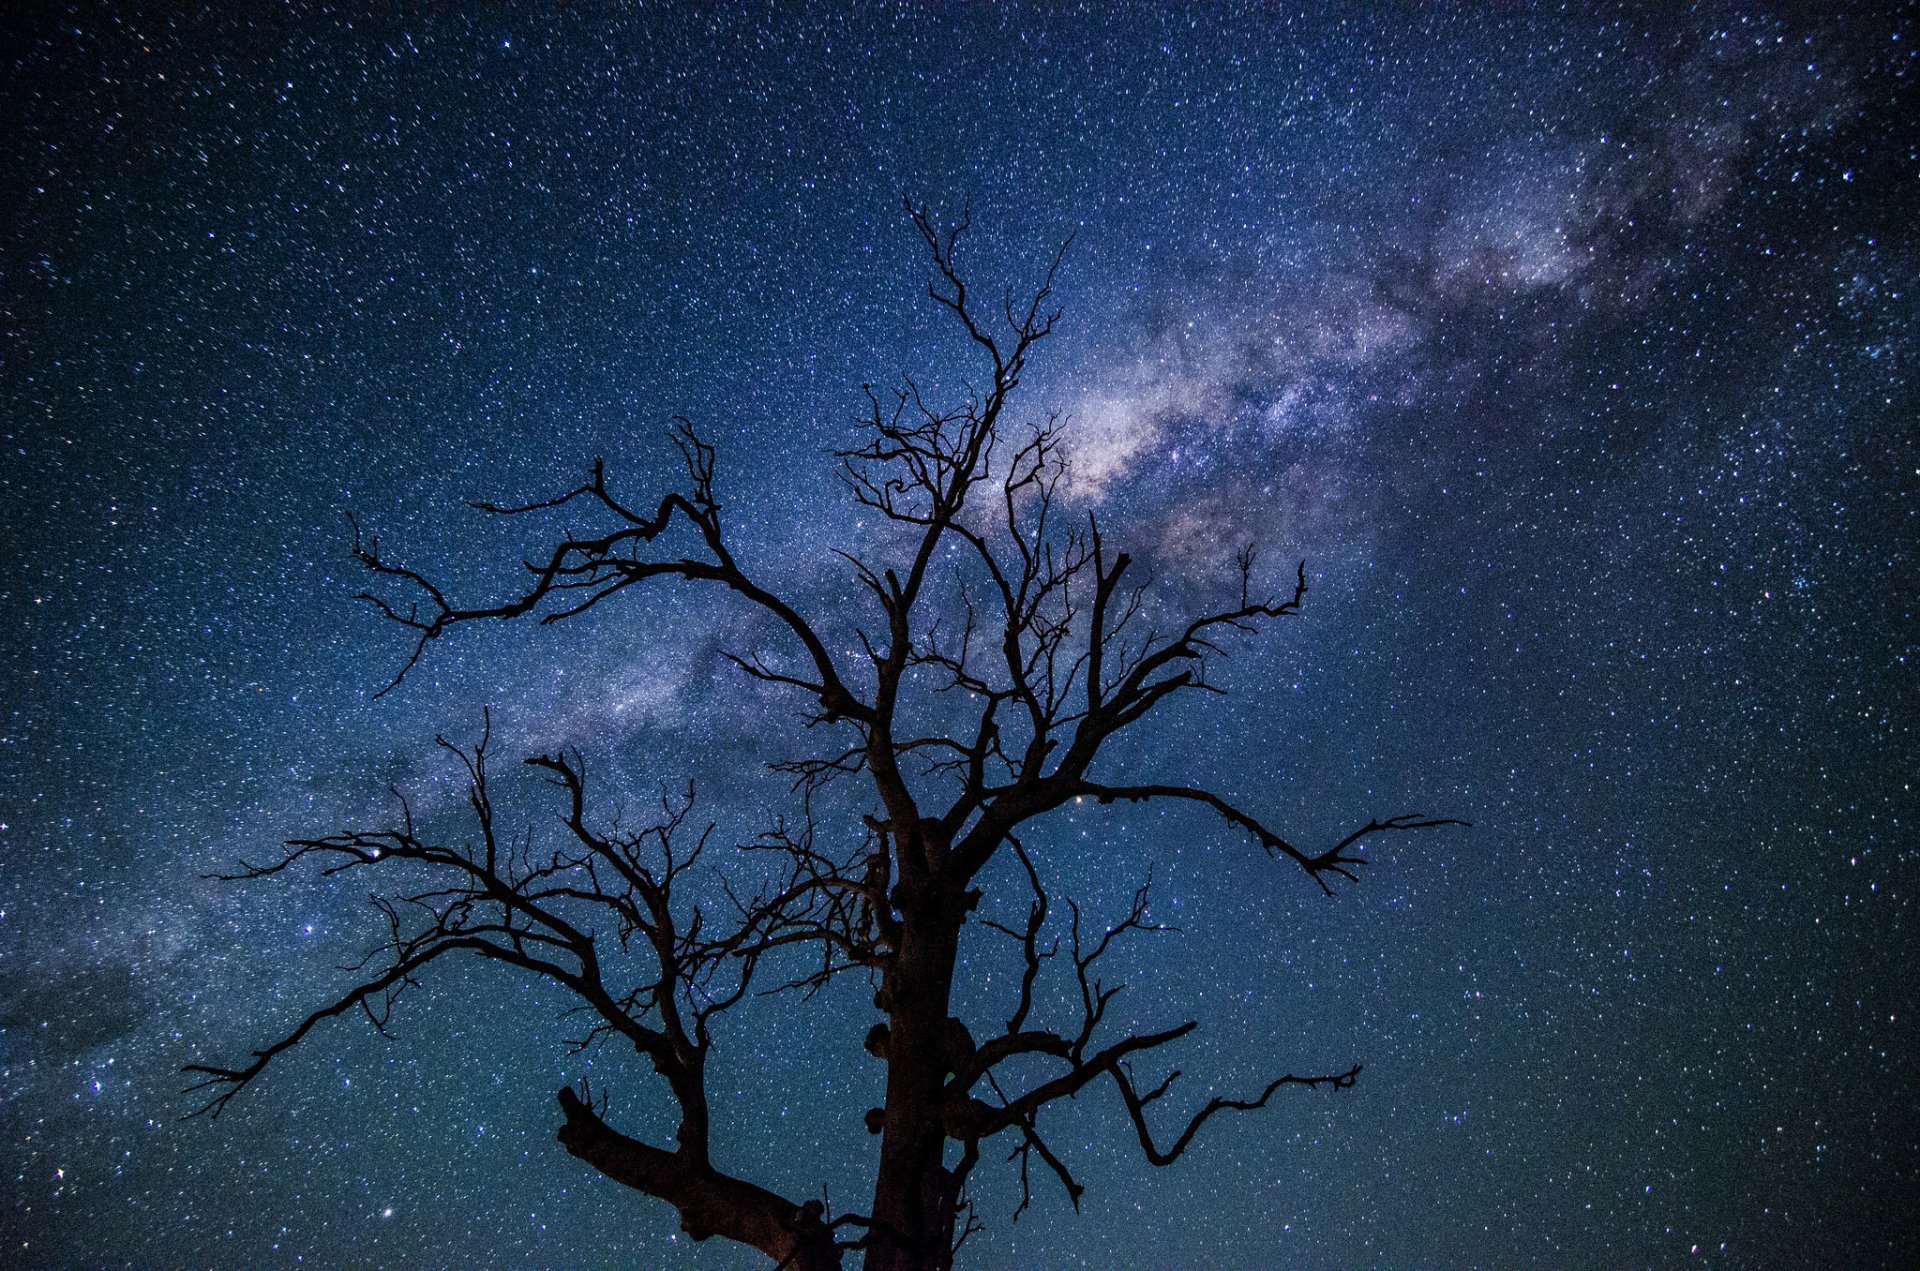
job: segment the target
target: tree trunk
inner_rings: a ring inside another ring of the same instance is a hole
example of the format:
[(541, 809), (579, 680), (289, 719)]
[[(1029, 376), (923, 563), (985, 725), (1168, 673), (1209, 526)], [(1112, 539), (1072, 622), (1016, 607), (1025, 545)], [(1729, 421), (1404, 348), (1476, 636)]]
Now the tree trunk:
[(895, 963), (883, 986), (882, 1002), (889, 1015), (885, 1117), (872, 1214), (874, 1225), (864, 1264), (866, 1271), (948, 1271), (952, 1264), (952, 1239), (960, 1181), (944, 1164), (945, 1135), (941, 1112), (944, 1084), (955, 1063), (955, 1030), (949, 1022), (949, 999), (965, 902), (957, 894), (934, 896), (903, 910), (901, 940)]

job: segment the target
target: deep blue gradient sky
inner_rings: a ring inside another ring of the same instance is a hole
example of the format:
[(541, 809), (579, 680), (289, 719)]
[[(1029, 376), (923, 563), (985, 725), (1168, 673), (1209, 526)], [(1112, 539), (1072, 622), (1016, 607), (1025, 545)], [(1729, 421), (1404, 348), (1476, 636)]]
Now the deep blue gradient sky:
[[(712, 596), (652, 592), (559, 628), (462, 630), (384, 699), (406, 641), (358, 605), (348, 515), (473, 598), (499, 591), (528, 535), (461, 506), (557, 493), (603, 455), (617, 486), (647, 503), (673, 474), (665, 425), (685, 413), (720, 447), (722, 495), (746, 561), (821, 613), (852, 593), (832, 550), (870, 540), (823, 455), (850, 440), (862, 382), (966, 383), (965, 350), (932, 312), (901, 193), (976, 215), (965, 263), (987, 291), (1029, 287), (1068, 233), (1061, 332), (1038, 353), (1023, 407), (1070, 417), (1074, 507), (1154, 567), (1173, 603), (1219, 593), (1235, 545), (1256, 538), (1276, 578), (1304, 556), (1313, 588), (1303, 616), (1233, 650), (1229, 698), (1192, 701), (1115, 769), (1200, 777), (1308, 841), (1394, 811), (1451, 813), (1474, 829), (1381, 841), (1363, 882), (1330, 898), (1210, 821), (1077, 813), (1042, 845), (1053, 882), (1108, 915), (1157, 862), (1155, 915), (1183, 928), (1131, 953), (1128, 1023), (1203, 1022), (1177, 1059), (1188, 1106), (1280, 1071), (1367, 1066), (1352, 1092), (1289, 1092), (1266, 1112), (1216, 1123), (1174, 1168), (1148, 1168), (1104, 1087), (1051, 1114), (1052, 1140), (1089, 1187), (1078, 1216), (1046, 1181), (1017, 1226), (1007, 1169), (983, 1165), (972, 1266), (1894, 1264), (1920, 1254), (1915, 1032), (1916, 295), (1916, 26), (1867, 6), (1804, 22), (1729, 3), (1658, 16), (1323, 7), (1310, 10), (690, 9), (320, 8), (48, 5), (5, 30), (0, 647), (0, 1261), (21, 1265), (759, 1266), (739, 1249), (688, 1245), (666, 1207), (600, 1181), (555, 1144), (557, 1086), (591, 1071), (624, 1128), (657, 1130), (664, 1105), (649, 1073), (611, 1051), (568, 1057), (557, 997), (498, 973), (452, 969), (407, 1003), (391, 1042), (341, 1020), (268, 1073), (219, 1120), (182, 1122), (181, 1063), (234, 1060), (317, 1005), (378, 927), (360, 884), (217, 885), (202, 876), (287, 837), (383, 819), (390, 780), (442, 817), (457, 803), (432, 736), (470, 737), (490, 705), (506, 755), (570, 745), (639, 806), (693, 778), (725, 843), (762, 829), (783, 787), (756, 766), (806, 744), (785, 702), (744, 685), (717, 656), (766, 634)], [(720, 1159), (773, 1185), (862, 1205), (877, 1068), (857, 1048), (873, 1012), (852, 987), (814, 1012), (776, 1000), (722, 1039)], [(978, 1019), (1004, 1013), (1009, 963), (961, 996)], [(550, 805), (512, 789), (529, 823)]]

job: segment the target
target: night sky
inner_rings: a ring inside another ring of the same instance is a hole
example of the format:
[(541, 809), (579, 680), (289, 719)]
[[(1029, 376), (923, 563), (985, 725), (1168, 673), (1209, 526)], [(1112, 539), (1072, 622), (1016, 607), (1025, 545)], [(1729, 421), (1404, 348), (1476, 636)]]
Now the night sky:
[[(983, 294), (1030, 290), (1068, 234), (1060, 332), (1036, 352), (1020, 415), (1068, 417), (1071, 508), (1152, 567), (1169, 605), (1219, 596), (1247, 539), (1276, 585), (1307, 560), (1305, 612), (1229, 649), (1222, 699), (1194, 694), (1112, 769), (1204, 779), (1302, 840), (1323, 843), (1370, 816), (1421, 810), (1474, 825), (1379, 840), (1362, 881), (1331, 896), (1205, 816), (1077, 809), (1032, 844), (1056, 891), (1111, 919), (1154, 864), (1154, 917), (1182, 928), (1127, 948), (1122, 1025), (1203, 1024), (1174, 1054), (1179, 1109), (1283, 1073), (1367, 1066), (1351, 1092), (1286, 1090), (1266, 1112), (1215, 1120), (1176, 1166), (1150, 1168), (1104, 1083), (1042, 1121), (1088, 1190), (1078, 1215), (1048, 1177), (1016, 1225), (1014, 1172), (990, 1148), (972, 1189), (988, 1228), (962, 1255), (970, 1266), (1895, 1265), (1920, 1255), (1915, 674), (1920, 27), (1867, 6), (1805, 21), (1749, 6), (1478, 16), (1480, 6), (1280, 9), (628, 8), (215, 6), (40, 6), (4, 30), (0, 728), (0, 1261), (21, 1265), (763, 1266), (751, 1249), (688, 1243), (667, 1206), (600, 1180), (555, 1143), (558, 1086), (589, 1074), (621, 1129), (659, 1133), (667, 1104), (649, 1070), (611, 1047), (569, 1056), (561, 996), (499, 970), (442, 965), (382, 1037), (351, 1016), (319, 1031), (213, 1120), (189, 1119), (181, 1064), (238, 1060), (345, 986), (338, 971), (382, 933), (360, 878), (222, 885), (204, 877), (294, 836), (386, 821), (397, 782), (432, 823), (457, 826), (460, 792), (432, 737), (473, 738), (490, 707), (502, 756), (578, 746), (598, 785), (640, 809), (692, 779), (719, 843), (746, 842), (786, 803), (763, 763), (815, 745), (787, 699), (732, 672), (720, 650), (776, 647), (770, 628), (709, 592), (633, 591), (576, 623), (462, 628), (385, 698), (409, 642), (361, 604), (349, 517), (470, 601), (502, 595), (540, 527), (497, 523), (462, 503), (558, 494), (604, 456), (614, 486), (649, 507), (677, 470), (665, 428), (683, 413), (720, 449), (720, 491), (744, 561), (813, 612), (844, 615), (858, 593), (835, 551), (874, 543), (826, 455), (853, 442), (863, 382), (959, 391), (979, 371), (933, 306), (902, 194), (975, 219), (961, 259)], [(865, 1206), (879, 1068), (857, 1045), (874, 1016), (863, 986), (730, 1016), (713, 1085), (719, 1161), (791, 1194)], [(1003, 1016), (1014, 962), (984, 938), (968, 947), (963, 1014)], [(545, 834), (554, 804), (531, 780), (502, 788), (517, 820)], [(985, 912), (1025, 914), (1009, 872)]]

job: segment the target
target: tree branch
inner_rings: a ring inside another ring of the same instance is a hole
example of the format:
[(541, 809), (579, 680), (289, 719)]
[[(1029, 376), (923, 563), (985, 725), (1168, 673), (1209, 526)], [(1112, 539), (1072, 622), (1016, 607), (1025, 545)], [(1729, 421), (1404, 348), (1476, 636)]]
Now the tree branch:
[(1309, 1077), (1286, 1075), (1272, 1081), (1255, 1100), (1237, 1100), (1214, 1097), (1191, 1119), (1171, 1147), (1163, 1151), (1157, 1147), (1145, 1119), (1145, 1106), (1164, 1094), (1180, 1073), (1176, 1070), (1158, 1087), (1143, 1096), (1135, 1091), (1129, 1074), (1124, 1066), (1116, 1064), (1108, 1067), (1127, 1107), (1143, 1151), (1150, 1162), (1157, 1166), (1168, 1166), (1187, 1149), (1202, 1126), (1221, 1111), (1249, 1111), (1264, 1108), (1275, 1092), (1286, 1085), (1301, 1085), (1312, 1089), (1324, 1084), (1336, 1090), (1350, 1089), (1363, 1068), (1357, 1064), (1342, 1073)]
[[(371, 591), (359, 595), (391, 620), (416, 633), (414, 648), (394, 678), (377, 696), (397, 688), (423, 656), (427, 644), (461, 623), (490, 619), (506, 621), (532, 613), (553, 598), (566, 602), (541, 616), (543, 625), (576, 616), (631, 585), (662, 576), (719, 583), (773, 616), (798, 639), (816, 669), (817, 682), (786, 680), (818, 695), (826, 718), (872, 723), (873, 711), (847, 688), (824, 641), (793, 607), (762, 587), (742, 570), (726, 545), (714, 489), (714, 451), (682, 417), (671, 432), (688, 474), (690, 491), (664, 494), (651, 518), (637, 515), (612, 495), (606, 484), (602, 462), (595, 460), (589, 481), (555, 498), (520, 505), (472, 504), (476, 509), (509, 517), (585, 502), (618, 519), (619, 526), (598, 537), (564, 537), (541, 563), (525, 562), (534, 581), (515, 598), (498, 604), (460, 608), (423, 574), (382, 557), (377, 539), (362, 540), (356, 524), (353, 554), (368, 571), (423, 592), (426, 608), (416, 601), (404, 609)], [(684, 520), (698, 535), (711, 559), (645, 560), (637, 552), (664, 533), (678, 520)]]
[(1223, 818), (1250, 834), (1270, 856), (1285, 856), (1301, 866), (1329, 895), (1332, 890), (1325, 876), (1332, 873), (1355, 883), (1359, 880), (1353, 869), (1366, 863), (1366, 859), (1348, 854), (1348, 849), (1358, 847), (1366, 837), (1380, 833), (1452, 826), (1467, 827), (1471, 823), (1453, 818), (1427, 817), (1420, 814), (1404, 814), (1381, 820), (1372, 820), (1321, 853), (1307, 853), (1221, 797), (1203, 789), (1169, 785), (1107, 785), (1083, 781), (1076, 784), (1075, 794), (1096, 798), (1102, 805), (1119, 801), (1140, 802), (1158, 798), (1185, 800), (1210, 807)]
[(762, 1187), (720, 1172), (703, 1159), (690, 1159), (685, 1152), (669, 1153), (611, 1129), (582, 1095), (565, 1086), (557, 1094), (565, 1119), (557, 1137), (569, 1154), (589, 1164), (614, 1181), (669, 1202), (680, 1212), (682, 1227), (696, 1242), (718, 1235), (753, 1247), (795, 1271), (823, 1271), (841, 1266), (841, 1255), (817, 1199), (798, 1205)]

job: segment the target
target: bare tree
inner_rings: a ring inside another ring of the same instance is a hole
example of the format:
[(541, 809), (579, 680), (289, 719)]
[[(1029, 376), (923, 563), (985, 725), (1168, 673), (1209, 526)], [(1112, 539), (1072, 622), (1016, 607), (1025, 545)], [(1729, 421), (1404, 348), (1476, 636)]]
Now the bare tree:
[[(600, 532), (563, 535), (511, 599), (468, 607), (367, 540), (354, 551), (378, 584), (365, 598), (414, 637), (395, 688), (438, 638), (462, 623), (534, 617), (549, 624), (587, 611), (632, 586), (713, 584), (772, 620), (791, 642), (790, 657), (733, 656), (742, 673), (795, 695), (823, 748), (809, 757), (770, 764), (792, 782), (794, 807), (754, 845), (779, 864), (773, 881), (743, 895), (705, 866), (688, 790), (639, 832), (595, 825), (580, 757), (549, 753), (524, 760), (552, 780), (560, 806), (556, 846), (497, 826), (489, 779), (489, 732), (471, 749), (440, 741), (466, 776), (474, 837), (458, 846), (425, 837), (401, 796), (394, 825), (290, 842), (283, 857), (232, 875), (258, 879), (309, 862), (331, 875), (369, 868), (397, 884), (374, 899), (387, 931), (347, 989), (239, 1066), (190, 1065), (216, 1115), (279, 1056), (333, 1017), (360, 1011), (382, 1028), (398, 994), (444, 956), (487, 958), (565, 988), (588, 1023), (580, 1043), (625, 1042), (653, 1065), (680, 1115), (671, 1147), (617, 1131), (585, 1085), (559, 1091), (564, 1149), (614, 1180), (671, 1204), (695, 1240), (717, 1235), (758, 1248), (783, 1268), (834, 1268), (856, 1249), (869, 1269), (946, 1268), (975, 1223), (963, 1189), (989, 1141), (1004, 1136), (1027, 1206), (1036, 1161), (1077, 1203), (1083, 1189), (1041, 1133), (1040, 1113), (1104, 1078), (1117, 1092), (1149, 1162), (1171, 1164), (1216, 1114), (1262, 1108), (1286, 1085), (1350, 1087), (1361, 1068), (1278, 1077), (1246, 1099), (1215, 1098), (1156, 1130), (1177, 1073), (1143, 1084), (1132, 1065), (1194, 1031), (1194, 1020), (1116, 1037), (1103, 1027), (1118, 987), (1099, 978), (1101, 959), (1125, 936), (1155, 930), (1144, 885), (1121, 920), (1093, 932), (1070, 901), (1063, 920), (1022, 831), (1074, 802), (1196, 804), (1330, 892), (1335, 879), (1355, 881), (1370, 836), (1461, 822), (1414, 814), (1369, 821), (1327, 848), (1302, 849), (1251, 812), (1204, 787), (1099, 776), (1102, 750), (1178, 695), (1216, 689), (1206, 673), (1222, 642), (1298, 612), (1307, 590), (1303, 563), (1277, 596), (1261, 590), (1250, 546), (1237, 555), (1237, 587), (1211, 610), (1156, 629), (1147, 584), (1090, 517), (1063, 525), (1059, 421), (1014, 426), (1007, 414), (1032, 353), (1054, 331), (1053, 285), (1064, 245), (1028, 302), (981, 306), (956, 259), (968, 218), (943, 226), (924, 208), (908, 208), (933, 264), (928, 296), (956, 322), (979, 361), (980, 385), (955, 406), (934, 406), (910, 379), (886, 394), (869, 390), (860, 444), (836, 456), (852, 499), (893, 526), (902, 557), (889, 564), (842, 553), (873, 606), (845, 643), (755, 578), (733, 553), (715, 488), (715, 452), (684, 419), (674, 429), (686, 481), (645, 512), (617, 497), (598, 462), (583, 485), (527, 506), (476, 505), (505, 517), (556, 509), (592, 516)], [(771, 988), (811, 992), (848, 973), (869, 979), (879, 1015), (865, 1047), (885, 1068), (885, 1102), (865, 1115), (880, 1150), (870, 1207), (844, 1215), (776, 1193), (714, 1165), (707, 1077), (716, 1018)], [(1007, 945), (1018, 993), (992, 1028), (956, 1019), (951, 1006), (962, 928), (972, 920)], [(1010, 852), (1025, 883), (1025, 921), (976, 917), (983, 869)], [(822, 842), (814, 806), (827, 787), (857, 780), (866, 812), (859, 842)], [(1071, 1019), (1044, 1023), (1042, 977), (1062, 974)]]

